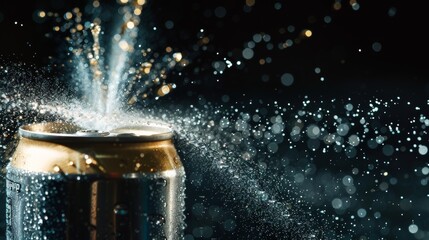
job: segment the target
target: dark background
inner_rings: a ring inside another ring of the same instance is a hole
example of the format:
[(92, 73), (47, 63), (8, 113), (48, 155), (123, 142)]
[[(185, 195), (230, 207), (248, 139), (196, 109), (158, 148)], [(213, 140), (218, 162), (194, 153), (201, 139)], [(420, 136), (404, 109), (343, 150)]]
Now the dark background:
[[(429, 92), (426, 62), (428, 51), (428, 39), (425, 35), (424, 7), (417, 4), (398, 1), (359, 1), (360, 7), (356, 12), (347, 1), (342, 1), (341, 10), (333, 10), (334, 1), (256, 1), (249, 14), (244, 11), (245, 1), (150, 1), (146, 8), (151, 14), (148, 25), (158, 26), (160, 30), (157, 37), (161, 38), (179, 48), (191, 50), (191, 45), (195, 43), (198, 30), (202, 28), (210, 38), (209, 51), (197, 53), (188, 69), (190, 78), (196, 78), (201, 82), (196, 88), (208, 97), (214, 88), (219, 91), (213, 94), (226, 93), (233, 95), (236, 90), (262, 95), (267, 94), (285, 93), (295, 95), (331, 95), (336, 96), (367, 92), (374, 94), (395, 95), (397, 91), (411, 91), (413, 96), (426, 96)], [(52, 32), (52, 23), (36, 23), (35, 16), (38, 10), (50, 10), (54, 12), (63, 13), (75, 6), (85, 6), (85, 1), (41, 1), (19, 2), (1, 0), (0, 5), (0, 54), (2, 59), (11, 63), (20, 61), (45, 67), (49, 62), (48, 56), (57, 57), (65, 52), (56, 37), (47, 38), (44, 34)], [(233, 55), (230, 59), (243, 60), (240, 55), (244, 45), (254, 34), (263, 32), (270, 34), (275, 50), (268, 50), (262, 46), (255, 47), (255, 57), (249, 61), (245, 61), (245, 66), (240, 69), (234, 68), (228, 70), (221, 77), (212, 75), (211, 62), (224, 56)], [(313, 36), (285, 50), (277, 50), (277, 43), (298, 38), (301, 29), (312, 29)], [(295, 80), (291, 87), (281, 86), (280, 77), (284, 72), (293, 73)], [(268, 56), (272, 58), (272, 64), (259, 65), (257, 59)], [(225, 7), (226, 15), (221, 18), (215, 16), (216, 7)], [(290, 25), (296, 26), (296, 33), (279, 33), (280, 28), (286, 29)], [(175, 23), (173, 30), (166, 30), (164, 24), (168, 19)], [(381, 43), (382, 47), (380, 52), (373, 51), (371, 46), (375, 42)], [(331, 16), (332, 22), (327, 24), (322, 20), (326, 16)], [(279, 11), (273, 8), (276, 2), (283, 4)], [(200, 73), (191, 75), (194, 68), (201, 68)], [(269, 76), (268, 83), (261, 80), (264, 74)], [(314, 71), (315, 67), (320, 67), (322, 72), (318, 75)], [(389, 10), (397, 11), (393, 17), (388, 15)], [(325, 81), (319, 81), (321, 76), (325, 77)]]

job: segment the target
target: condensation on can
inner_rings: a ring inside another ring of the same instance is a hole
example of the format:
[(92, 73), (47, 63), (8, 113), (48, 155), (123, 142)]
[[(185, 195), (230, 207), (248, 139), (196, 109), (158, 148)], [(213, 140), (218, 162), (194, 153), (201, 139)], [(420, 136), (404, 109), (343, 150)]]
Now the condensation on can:
[(108, 132), (102, 132), (83, 129), (77, 126), (61, 123), (44, 123), (24, 126), (20, 128), (20, 140), (13, 156), (6, 170), (6, 230), (7, 239), (134, 239), (182, 239), (184, 227), (184, 187), (185, 173), (173, 142), (173, 133), (169, 127), (155, 125), (135, 126), (118, 128)]

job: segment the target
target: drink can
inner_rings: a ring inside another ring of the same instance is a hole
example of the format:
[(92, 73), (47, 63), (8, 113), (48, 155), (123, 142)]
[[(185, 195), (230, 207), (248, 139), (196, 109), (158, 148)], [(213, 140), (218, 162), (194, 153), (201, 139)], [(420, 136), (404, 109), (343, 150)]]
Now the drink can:
[(19, 142), (6, 170), (6, 239), (169, 239), (182, 239), (184, 226), (184, 186), (185, 172), (174, 145), (172, 130), (168, 127), (151, 124), (140, 126), (121, 127), (105, 132), (94, 130), (87, 130), (72, 124), (50, 122), (22, 126), (19, 130)]

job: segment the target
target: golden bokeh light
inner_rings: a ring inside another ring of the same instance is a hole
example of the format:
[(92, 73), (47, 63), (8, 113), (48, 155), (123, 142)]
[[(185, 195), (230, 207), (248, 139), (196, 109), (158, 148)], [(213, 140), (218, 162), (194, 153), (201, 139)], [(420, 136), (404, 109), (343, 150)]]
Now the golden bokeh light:
[(38, 15), (40, 18), (44, 18), (46, 15), (47, 14), (43, 11), (40, 11), (38, 14)]
[(254, 6), (255, 4), (255, 0), (246, 0), (246, 5), (250, 7)]
[(176, 62), (180, 62), (181, 61), (183, 56), (182, 57), (182, 53), (178, 52), (173, 54), (173, 58), (174, 58)]
[(70, 20), (73, 16), (71, 12), (66, 12), (64, 15), (64, 17), (66, 20)]
[(128, 29), (133, 29), (135, 26), (134, 22), (130, 21), (128, 23), (127, 21), (127, 25), (126, 23)]

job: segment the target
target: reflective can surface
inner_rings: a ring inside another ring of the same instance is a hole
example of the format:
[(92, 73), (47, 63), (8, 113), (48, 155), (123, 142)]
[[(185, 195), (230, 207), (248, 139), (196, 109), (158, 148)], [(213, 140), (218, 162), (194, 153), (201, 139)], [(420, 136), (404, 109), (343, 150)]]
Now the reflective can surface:
[(185, 172), (173, 143), (173, 134), (170, 128), (157, 126), (124, 127), (107, 132), (88, 131), (73, 125), (58, 123), (44, 123), (24, 126), (20, 128), (20, 140), (11, 161), (7, 166), (6, 201), (7, 239), (167, 239), (182, 239), (184, 224), (184, 186)]

